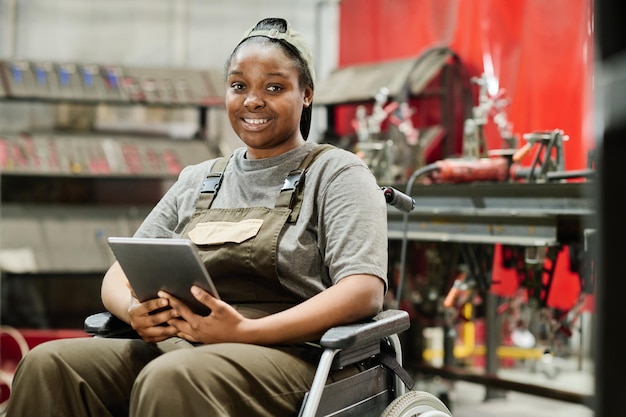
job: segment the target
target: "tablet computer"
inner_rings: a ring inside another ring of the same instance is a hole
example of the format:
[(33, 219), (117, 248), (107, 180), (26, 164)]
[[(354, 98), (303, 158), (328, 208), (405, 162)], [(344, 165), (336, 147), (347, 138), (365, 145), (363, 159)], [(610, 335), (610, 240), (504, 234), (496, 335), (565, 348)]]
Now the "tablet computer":
[(197, 247), (189, 239), (115, 237), (109, 237), (108, 242), (112, 251), (129, 281), (138, 299), (143, 302), (157, 297), (158, 291), (162, 290), (175, 296), (181, 300), (193, 311), (197, 314), (206, 315), (210, 314), (210, 309), (194, 298), (190, 291), (191, 285), (196, 285), (204, 289), (218, 299), (218, 293), (210, 276), (199, 256)]

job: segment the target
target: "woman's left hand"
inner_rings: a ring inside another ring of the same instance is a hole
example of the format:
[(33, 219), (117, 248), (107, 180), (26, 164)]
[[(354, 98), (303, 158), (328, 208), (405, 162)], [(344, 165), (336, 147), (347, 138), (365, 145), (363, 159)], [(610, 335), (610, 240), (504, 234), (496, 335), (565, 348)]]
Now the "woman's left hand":
[(237, 342), (242, 341), (240, 337), (247, 319), (231, 306), (225, 302), (218, 299), (199, 287), (193, 286), (191, 291), (195, 298), (210, 309), (211, 313), (207, 316), (196, 315), (179, 299), (165, 292), (159, 292), (159, 297), (168, 299), (171, 307), (179, 318), (168, 321), (169, 325), (179, 330), (177, 336), (192, 342), (208, 344), (224, 342)]

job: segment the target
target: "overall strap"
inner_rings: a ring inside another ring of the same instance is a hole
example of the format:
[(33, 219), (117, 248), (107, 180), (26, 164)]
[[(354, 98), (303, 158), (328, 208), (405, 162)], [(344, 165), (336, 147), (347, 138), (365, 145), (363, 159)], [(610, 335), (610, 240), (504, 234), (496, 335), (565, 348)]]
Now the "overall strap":
[(207, 176), (203, 182), (197, 206), (197, 208), (208, 209), (211, 205), (221, 185), (223, 177), (223, 172), (230, 158), (218, 157), (214, 163), (209, 174)]
[(329, 144), (321, 144), (309, 152), (296, 170), (292, 170), (288, 175), (277, 199), (275, 207), (282, 207), (291, 208), (292, 210), (287, 222), (292, 223), (296, 222), (301, 208), (305, 175), (306, 170), (315, 160), (321, 154), (336, 147)]

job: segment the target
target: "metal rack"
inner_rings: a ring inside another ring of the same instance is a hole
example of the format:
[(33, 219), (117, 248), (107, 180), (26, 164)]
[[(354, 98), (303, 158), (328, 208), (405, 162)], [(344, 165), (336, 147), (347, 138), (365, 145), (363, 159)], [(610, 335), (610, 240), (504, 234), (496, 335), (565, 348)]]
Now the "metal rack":
[[(558, 247), (565, 245), (582, 243), (590, 247), (586, 240), (595, 234), (597, 222), (593, 183), (589, 182), (559, 183), (487, 183), (415, 185), (411, 194), (415, 201), (415, 208), (408, 214), (391, 209), (388, 213), (389, 240), (406, 240), (423, 242), (438, 242), (482, 248), (497, 244), (516, 245), (522, 247)], [(430, 366), (419, 359), (410, 360), (409, 366), (424, 374), (436, 375), (453, 380), (463, 380), (484, 385), (487, 389), (487, 398), (497, 397), (497, 390), (512, 390), (559, 400), (587, 405), (592, 403), (594, 397), (576, 392), (569, 392), (497, 378), (498, 361), (496, 354), (499, 343), (497, 334), (495, 303), (494, 297), (489, 294), (489, 282), (482, 281), (481, 285), (486, 301), (486, 326), (488, 331), (485, 349), (486, 361), (485, 374), (469, 371), (454, 364), (452, 349), (455, 340), (444, 340), (444, 367)], [(491, 277), (479, 277), (488, 281)]]
[[(31, 294), (26, 299), (43, 304), (59, 297), (42, 295), (41, 283), (53, 280), (60, 291), (79, 277), (85, 278), (84, 282), (99, 280), (112, 261), (105, 237), (130, 235), (180, 172), (184, 166), (202, 161), (216, 155), (218, 148), (206, 135), (207, 114), (210, 109), (223, 106), (223, 85), (220, 71), (183, 68), (156, 68), (76, 62), (47, 62), (28, 60), (0, 60), (0, 106), (7, 110), (5, 116), (30, 108), (45, 109), (56, 124), (50, 127), (35, 124), (25, 129), (12, 130), (5, 125), (0, 134), (0, 171), (2, 194), (0, 266), (5, 282), (3, 294), (18, 288)], [(3, 312), (16, 310), (11, 297), (4, 297)], [(137, 115), (157, 116), (134, 124), (126, 123)], [(183, 134), (168, 129), (181, 129), (180, 116), (185, 123)], [(57, 305), (65, 312), (69, 305)], [(90, 310), (97, 310), (100, 304), (94, 304)], [(11, 318), (6, 313), (3, 322)]]

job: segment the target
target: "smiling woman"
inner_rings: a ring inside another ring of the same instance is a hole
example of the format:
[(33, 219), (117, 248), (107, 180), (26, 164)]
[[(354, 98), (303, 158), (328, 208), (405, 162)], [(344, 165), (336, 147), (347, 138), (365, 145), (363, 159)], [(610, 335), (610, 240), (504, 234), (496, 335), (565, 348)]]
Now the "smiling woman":
[[(228, 60), (226, 77), (227, 83), (226, 104), (231, 124), (238, 135), (248, 147), (248, 158), (262, 158), (271, 157), (302, 145), (310, 130), (314, 75), (311, 53), (299, 34), (291, 29), (283, 19), (269, 19), (247, 32)], [(300, 123), (300, 129), (293, 129), (295, 121)], [(285, 66), (284, 62), (290, 62), (292, 65)]]
[[(226, 105), (232, 127), (244, 144), (231, 155), (187, 167), (134, 233), (134, 237), (190, 239), (199, 249), (202, 261), (214, 281), (220, 300), (197, 287), (189, 288), (194, 297), (211, 311), (209, 315), (196, 314), (177, 297), (160, 291), (158, 298), (139, 302), (117, 261), (106, 273), (101, 290), (103, 304), (113, 315), (130, 324), (143, 340), (107, 339), (60, 340), (43, 344), (30, 351), (17, 368), (8, 416), (69, 415), (118, 416), (294, 416), (314, 378), (317, 351), (311, 352), (309, 341), (316, 341), (328, 328), (369, 318), (381, 310), (387, 283), (387, 232), (385, 199), (368, 167), (353, 153), (327, 145), (306, 142), (310, 126), (315, 77), (310, 50), (304, 39), (283, 19), (269, 18), (247, 30), (226, 63)], [(361, 369), (346, 367), (341, 375), (357, 373)], [(210, 231), (220, 229), (219, 239)]]

